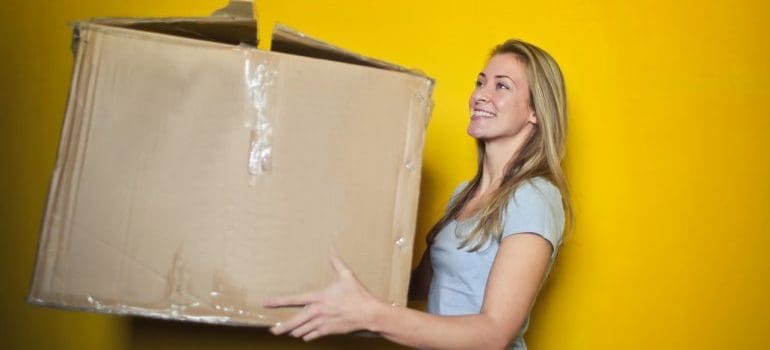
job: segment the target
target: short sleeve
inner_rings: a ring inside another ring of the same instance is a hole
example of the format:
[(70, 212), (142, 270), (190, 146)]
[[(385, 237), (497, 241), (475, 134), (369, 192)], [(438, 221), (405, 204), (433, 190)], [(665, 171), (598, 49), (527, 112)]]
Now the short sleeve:
[(504, 238), (517, 233), (535, 233), (546, 239), (553, 246), (553, 256), (561, 245), (565, 219), (562, 203), (561, 194), (557, 187), (543, 178), (535, 178), (521, 184), (507, 204), (504, 219), (505, 221), (502, 236)]

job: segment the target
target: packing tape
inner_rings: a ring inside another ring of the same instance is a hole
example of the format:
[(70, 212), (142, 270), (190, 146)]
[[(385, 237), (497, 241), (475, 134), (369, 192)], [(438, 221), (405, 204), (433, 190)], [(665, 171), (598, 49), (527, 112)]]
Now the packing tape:
[(253, 180), (257, 177), (271, 170), (272, 166), (272, 130), (273, 123), (271, 114), (275, 95), (274, 83), (277, 72), (276, 63), (269, 55), (258, 55), (255, 50), (248, 48), (244, 52), (246, 57), (244, 71), (246, 93), (253, 111), (245, 122), (245, 126), (250, 130), (250, 137), (248, 163), (247, 169)]

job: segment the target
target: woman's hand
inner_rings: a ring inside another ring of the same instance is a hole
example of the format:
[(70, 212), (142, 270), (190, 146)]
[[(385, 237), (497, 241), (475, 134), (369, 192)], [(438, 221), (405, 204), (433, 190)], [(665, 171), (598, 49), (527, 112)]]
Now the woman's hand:
[(291, 306), (305, 306), (300, 311), (287, 321), (277, 324), (269, 330), (276, 335), (287, 333), (294, 337), (309, 341), (326, 335), (347, 333), (368, 328), (372, 321), (376, 310), (385, 305), (372, 296), (358, 280), (350, 269), (336, 257), (332, 256), (330, 261), (336, 272), (336, 280), (326, 288), (318, 291), (289, 296), (272, 298), (265, 301), (263, 305), (271, 308)]

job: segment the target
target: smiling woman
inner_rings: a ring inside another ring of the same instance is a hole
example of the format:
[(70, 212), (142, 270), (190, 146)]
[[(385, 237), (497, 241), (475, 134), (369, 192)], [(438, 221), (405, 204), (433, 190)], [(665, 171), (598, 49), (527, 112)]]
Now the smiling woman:
[(305, 305), (304, 309), (284, 323), (275, 325), (271, 330), (275, 335), (285, 333), (308, 340), (327, 335), (368, 329), (400, 344), (425, 349), (526, 349), (523, 335), (527, 328), (530, 310), (543, 282), (547, 276), (560, 246), (566, 218), (570, 217), (569, 197), (562, 168), (566, 122), (566, 105), (563, 79), (559, 68), (553, 58), (542, 50), (523, 41), (509, 40), (494, 49), (485, 69), (478, 75), (476, 87), (470, 99), (470, 124), (467, 132), (476, 139), (479, 152), (478, 169), (473, 179), (457, 188), (444, 215), (429, 233), (430, 248), (413, 274), (411, 290), (414, 298), (428, 298), (428, 313), (389, 305), (371, 296), (344, 263), (333, 257), (332, 263), (337, 273), (337, 280), (321, 291), (266, 300), (265, 307), (276, 307)]

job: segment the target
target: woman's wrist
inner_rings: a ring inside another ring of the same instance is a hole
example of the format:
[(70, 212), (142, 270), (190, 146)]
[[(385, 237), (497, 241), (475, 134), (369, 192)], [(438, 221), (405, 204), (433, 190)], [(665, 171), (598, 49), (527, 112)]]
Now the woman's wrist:
[(393, 310), (394, 306), (381, 301), (375, 299), (366, 310), (364, 310), (366, 315), (364, 319), (364, 324), (362, 325), (365, 330), (376, 333), (380, 333), (383, 327), (382, 326), (383, 320), (387, 318), (387, 314)]

